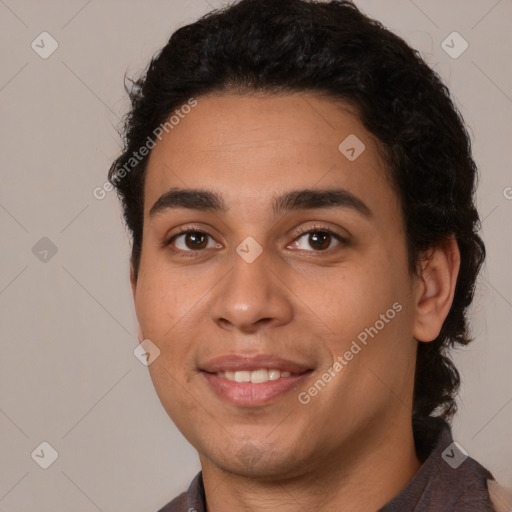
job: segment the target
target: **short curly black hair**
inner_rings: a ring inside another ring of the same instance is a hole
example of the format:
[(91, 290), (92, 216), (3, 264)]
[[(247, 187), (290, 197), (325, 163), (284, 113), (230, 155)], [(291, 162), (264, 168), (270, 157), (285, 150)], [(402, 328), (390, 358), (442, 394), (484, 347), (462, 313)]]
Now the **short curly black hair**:
[(166, 45), (152, 60), (143, 76), (127, 87), (133, 107), (124, 120), (124, 150), (110, 168), (109, 179), (121, 199), (126, 222), (132, 237), (132, 264), (137, 278), (142, 245), (145, 171), (148, 155), (133, 164), (133, 156), (181, 104), (208, 93), (252, 92), (275, 93), (312, 92), (345, 102), (355, 108), (366, 129), (377, 137), (386, 159), (388, 174), (400, 200), (405, 223), (410, 272), (418, 273), (420, 260), (426, 251), (452, 236), (456, 238), (461, 256), (461, 264), (452, 306), (436, 341), (418, 344), (413, 407), (413, 422), (434, 414), (450, 421), (457, 409), (455, 399), (460, 383), (460, 375), (448, 356), (449, 348), (470, 343), (466, 312), (473, 299), (476, 278), (485, 257), (485, 246), (478, 234), (480, 220), (474, 203), (477, 169), (471, 154), (471, 143), (461, 115), (453, 103), (447, 88), (416, 51), (376, 21), (367, 17), (350, 1), (334, 0), (326, 2), (299, 0), (241, 0), (223, 9), (213, 11), (174, 33)]

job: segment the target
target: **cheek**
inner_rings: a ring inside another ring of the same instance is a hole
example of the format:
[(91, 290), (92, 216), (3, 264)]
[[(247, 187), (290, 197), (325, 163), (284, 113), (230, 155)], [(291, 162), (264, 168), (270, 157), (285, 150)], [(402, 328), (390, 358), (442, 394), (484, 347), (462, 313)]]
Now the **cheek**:
[(168, 335), (193, 307), (194, 292), (177, 272), (167, 272), (161, 264), (148, 262), (146, 266), (139, 275), (135, 298), (135, 307), (140, 324), (146, 337), (164, 342)]
[[(190, 413), (194, 404), (184, 392), (184, 388), (194, 375), (191, 370), (193, 365), (190, 359), (190, 349), (191, 341), (187, 334), (191, 330), (187, 328), (187, 321), (193, 307), (190, 303), (192, 292), (182, 293), (178, 276), (155, 271), (151, 272), (143, 271), (139, 275), (135, 300), (135, 305), (137, 316), (145, 338), (150, 340), (160, 349), (160, 354), (148, 367), (149, 374), (156, 392), (163, 406), (169, 415), (176, 421)], [(154, 265), (153, 269), (160, 268)]]
[(408, 274), (398, 256), (396, 262), (379, 258), (374, 263), (351, 273), (345, 281), (346, 296), (339, 299), (347, 308), (338, 318), (337, 331), (342, 334), (330, 347), (333, 358), (342, 355), (347, 363), (345, 376), (357, 384), (354, 396), (374, 396), (372, 404), (376, 406), (383, 400), (388, 399), (389, 389), (394, 389), (398, 395), (413, 376), (416, 349), (412, 337), (413, 311), (407, 286), (408, 282)]
[(359, 262), (355, 260), (339, 267), (335, 272), (331, 269), (325, 274), (317, 276), (317, 279), (308, 279), (301, 284), (297, 283), (297, 295), (307, 298), (304, 302), (333, 331), (338, 334), (354, 334), (355, 330), (363, 328), (379, 319), (379, 315), (385, 313), (396, 301), (400, 301), (404, 294), (402, 282), (403, 278), (381, 259), (377, 258), (373, 261), (361, 258)]
[(387, 372), (396, 366), (405, 369), (409, 359), (414, 357), (413, 346), (409, 341), (412, 335), (410, 297), (407, 286), (408, 282), (407, 274), (400, 254), (395, 254), (394, 259), (383, 252), (375, 251), (373, 258), (362, 258), (344, 267), (340, 267), (336, 275), (321, 282), (326, 283), (309, 294), (311, 307), (317, 312), (323, 323), (329, 327), (331, 333), (324, 338), (333, 362), (339, 356), (344, 356), (348, 351), (357, 352), (357, 355), (347, 354), (351, 360), (349, 373), (362, 371), (367, 378), (373, 378), (367, 366)]
[(197, 339), (193, 334), (196, 327), (198, 313), (201, 309), (205, 290), (201, 279), (192, 279), (186, 272), (175, 269), (171, 271), (162, 262), (152, 261), (148, 258), (139, 276), (135, 299), (135, 307), (140, 325), (145, 338), (149, 339), (160, 349), (160, 356), (148, 367), (156, 389), (168, 388), (170, 393), (174, 393), (178, 381), (183, 383), (192, 377), (195, 368), (192, 349)]

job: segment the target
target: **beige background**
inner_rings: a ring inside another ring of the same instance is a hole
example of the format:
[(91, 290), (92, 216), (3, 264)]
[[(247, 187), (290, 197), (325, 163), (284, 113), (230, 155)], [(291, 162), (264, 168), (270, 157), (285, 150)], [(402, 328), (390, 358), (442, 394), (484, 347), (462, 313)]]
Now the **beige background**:
[[(167, 1), (0, 0), (0, 133), (1, 159), (0, 219), (2, 246), (0, 277), (0, 303), (2, 334), (0, 369), (0, 509), (9, 512), (154, 511), (186, 487), (199, 468), (197, 457), (165, 414), (153, 390), (147, 370), (132, 353), (137, 344), (136, 327), (128, 279), (128, 240), (113, 191), (103, 200), (94, 199), (92, 190), (105, 182), (107, 169), (120, 148), (116, 128), (128, 105), (123, 89), (123, 74), (139, 72), (156, 50), (163, 46), (173, 30), (222, 3), (216, 0)], [(357, 4), (418, 48), (447, 81), (469, 125), (481, 174), (478, 201), (484, 222), (482, 231), (489, 253), (473, 309), (475, 344), (456, 355), (464, 380), (459, 415), (454, 425), (455, 439), (506, 484), (512, 486), (512, 414), (511, 337), (512, 293), (511, 260), (512, 179), (510, 154), (512, 115), (511, 36), (512, 0), (391, 1), (359, 0)], [(459, 32), (470, 46), (457, 60), (449, 56), (440, 45), (453, 30)], [(30, 454), (45, 440), (58, 452), (58, 459), (46, 470), (38, 466)], [(44, 60), (30, 46), (44, 30), (58, 42), (57, 50)], [(48, 237), (58, 250), (41, 261), (47, 240), (33, 253), (32, 249), (41, 238)]]

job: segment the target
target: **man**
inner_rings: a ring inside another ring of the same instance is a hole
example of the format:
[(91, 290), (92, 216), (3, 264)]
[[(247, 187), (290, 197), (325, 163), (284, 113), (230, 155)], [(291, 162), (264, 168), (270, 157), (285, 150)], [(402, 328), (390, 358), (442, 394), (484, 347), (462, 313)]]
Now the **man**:
[(198, 451), (202, 469), (187, 491), (160, 510), (169, 511), (299, 510), (348, 511), (493, 511), (488, 485), (493, 475), (454, 444), (448, 422), (455, 412), (459, 375), (446, 353), (451, 346), (469, 343), (466, 314), (485, 252), (474, 202), (476, 171), (463, 122), (440, 79), (405, 42), (362, 14), (353, 4), (344, 1), (316, 3), (299, 0), (242, 0), (176, 31), (131, 91), (132, 108), (125, 127), (125, 149), (108, 174), (122, 201), (126, 221), (132, 235), (131, 282), (140, 331), (139, 338), (149, 356), (151, 378), (162, 404), (181, 432)]

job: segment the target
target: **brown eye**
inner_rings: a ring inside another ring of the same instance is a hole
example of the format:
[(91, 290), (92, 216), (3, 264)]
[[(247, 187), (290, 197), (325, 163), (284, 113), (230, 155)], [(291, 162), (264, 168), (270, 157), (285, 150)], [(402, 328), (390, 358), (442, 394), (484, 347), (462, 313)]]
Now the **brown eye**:
[(336, 246), (345, 244), (347, 242), (341, 236), (327, 229), (313, 229), (302, 233), (293, 243), (295, 248), (311, 252), (311, 248), (315, 252), (326, 251), (326, 250)]
[(200, 250), (213, 247), (208, 245), (211, 238), (208, 234), (200, 231), (188, 230), (190, 231), (185, 231), (175, 236), (169, 241), (169, 245), (173, 245), (179, 250), (187, 252)]
[(331, 234), (324, 232), (314, 232), (309, 234), (309, 242), (310, 246), (319, 250), (324, 250), (328, 248), (330, 244), (331, 240)]
[(207, 236), (203, 233), (193, 232), (185, 235), (185, 245), (192, 250), (201, 249), (205, 248), (207, 244)]

